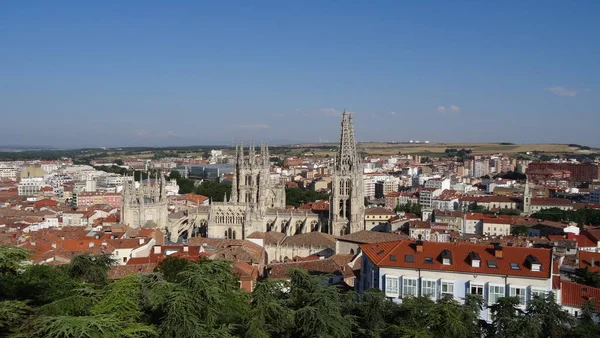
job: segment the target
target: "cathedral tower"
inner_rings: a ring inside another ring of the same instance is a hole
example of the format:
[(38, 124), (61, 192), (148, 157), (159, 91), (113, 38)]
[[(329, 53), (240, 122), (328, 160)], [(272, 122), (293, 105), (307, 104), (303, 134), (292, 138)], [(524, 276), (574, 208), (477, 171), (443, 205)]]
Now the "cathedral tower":
[(524, 213), (528, 216), (531, 212), (531, 206), (530, 208), (531, 200), (531, 195), (528, 177), (526, 176), (526, 182), (524, 192), (523, 205)]
[(362, 163), (357, 153), (354, 135), (354, 128), (352, 115), (344, 111), (341, 124), (341, 135), (339, 149), (335, 159), (333, 173), (331, 197), (330, 198), (329, 233), (338, 236), (364, 230), (364, 194), (363, 171)]

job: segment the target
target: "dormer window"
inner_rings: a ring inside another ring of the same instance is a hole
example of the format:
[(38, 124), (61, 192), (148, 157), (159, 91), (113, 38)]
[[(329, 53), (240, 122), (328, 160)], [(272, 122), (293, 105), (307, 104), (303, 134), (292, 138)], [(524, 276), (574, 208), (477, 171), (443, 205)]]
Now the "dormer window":
[(471, 266), (477, 268), (481, 266), (481, 262), (480, 255), (476, 252), (472, 251), (469, 255), (470, 260), (471, 262)]
[(527, 262), (532, 272), (533, 271), (537, 272), (541, 271), (541, 263), (538, 258), (532, 255), (528, 255), (526, 259)]
[(452, 263), (452, 253), (448, 250), (444, 250), (441, 252), (441, 256), (443, 265), (451, 265)]

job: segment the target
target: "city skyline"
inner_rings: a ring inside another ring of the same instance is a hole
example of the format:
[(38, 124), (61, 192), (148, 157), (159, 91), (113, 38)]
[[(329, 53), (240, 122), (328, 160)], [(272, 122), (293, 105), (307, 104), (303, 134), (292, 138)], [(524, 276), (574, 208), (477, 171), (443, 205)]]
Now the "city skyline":
[(62, 148), (231, 144), (234, 139), (265, 140), (271, 143), (337, 142), (341, 112), (345, 109), (354, 113), (357, 141), (392, 141), (425, 140), (436, 142), (575, 143), (600, 147), (595, 128), (600, 122), (598, 90), (600, 74), (595, 57), (600, 49), (595, 33), (600, 28), (593, 15), (600, 10), (600, 4), (592, 1), (535, 4), (510, 1), (494, 4), (428, 2), (424, 3), (363, 3), (306, 2), (299, 4), (267, 2), (216, 4), (189, 3), (167, 4), (140, 2), (90, 4), (66, 0), (59, 3), (31, 2), (26, 6), (17, 2), (0, 4), (0, 44), (7, 47), (0, 55), (0, 145), (43, 145)]

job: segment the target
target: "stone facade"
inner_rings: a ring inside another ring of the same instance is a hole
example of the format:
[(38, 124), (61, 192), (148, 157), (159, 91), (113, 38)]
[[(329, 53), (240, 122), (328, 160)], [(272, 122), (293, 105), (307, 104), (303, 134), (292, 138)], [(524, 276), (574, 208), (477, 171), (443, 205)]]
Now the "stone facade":
[(340, 236), (365, 229), (364, 219), (364, 194), (363, 171), (362, 163), (357, 153), (354, 132), (353, 118), (350, 114), (344, 111), (341, 124), (341, 134), (339, 150), (335, 160), (332, 183), (332, 188), (330, 202), (330, 219), (328, 232), (333, 235)]
[(140, 181), (138, 188), (132, 177), (128, 177), (125, 181), (123, 187), (123, 198), (121, 212), (121, 219), (123, 224), (126, 224), (132, 228), (144, 227), (157, 227), (164, 228), (168, 226), (168, 204), (165, 187), (165, 179), (162, 177)]
[(201, 207), (188, 210), (182, 215), (173, 217), (169, 230), (171, 241), (176, 241), (186, 231), (205, 237), (215, 238), (244, 239), (251, 233), (256, 232), (276, 231), (289, 235), (299, 234), (314, 231), (321, 231), (321, 221), (318, 214), (308, 210), (286, 209), (285, 186), (279, 183), (275, 184), (270, 180), (270, 170), (269, 153), (267, 145), (261, 145), (260, 154), (257, 154), (253, 145), (249, 146), (247, 155), (242, 144), (236, 147), (235, 162), (232, 183), (232, 190), (230, 198), (226, 196), (224, 202), (212, 202), (209, 207)]

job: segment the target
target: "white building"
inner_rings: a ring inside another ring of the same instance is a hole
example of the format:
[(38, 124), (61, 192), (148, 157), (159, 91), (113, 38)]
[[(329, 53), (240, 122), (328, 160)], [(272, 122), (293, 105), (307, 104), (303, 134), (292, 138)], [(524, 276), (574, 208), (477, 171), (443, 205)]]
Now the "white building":
[(18, 185), (18, 196), (29, 196), (38, 194), (43, 186), (45, 185), (43, 177), (25, 177), (27, 178), (22, 178)]
[(451, 186), (449, 178), (433, 178), (428, 180), (424, 183), (424, 187), (427, 188), (446, 190), (450, 189)]
[[(490, 246), (471, 244), (442, 243), (404, 240), (400, 241), (360, 245), (363, 252), (360, 281), (355, 282), (360, 293), (370, 288), (383, 290), (388, 298), (396, 302), (401, 302), (404, 296), (426, 296), (435, 301), (447, 296), (462, 302), (469, 293), (481, 296), (487, 305), (492, 305), (501, 297), (513, 296), (519, 298), (521, 308), (525, 308), (534, 295), (544, 295), (552, 291), (552, 252), (548, 249)], [(481, 319), (490, 321), (490, 309), (483, 309), (480, 314)]]
[(369, 199), (371, 199), (375, 197), (375, 189), (376, 179), (373, 177), (369, 175), (364, 175), (364, 196)]
[(13, 181), (17, 180), (18, 167), (14, 166), (11, 164), (0, 164), (0, 179), (5, 179)]

